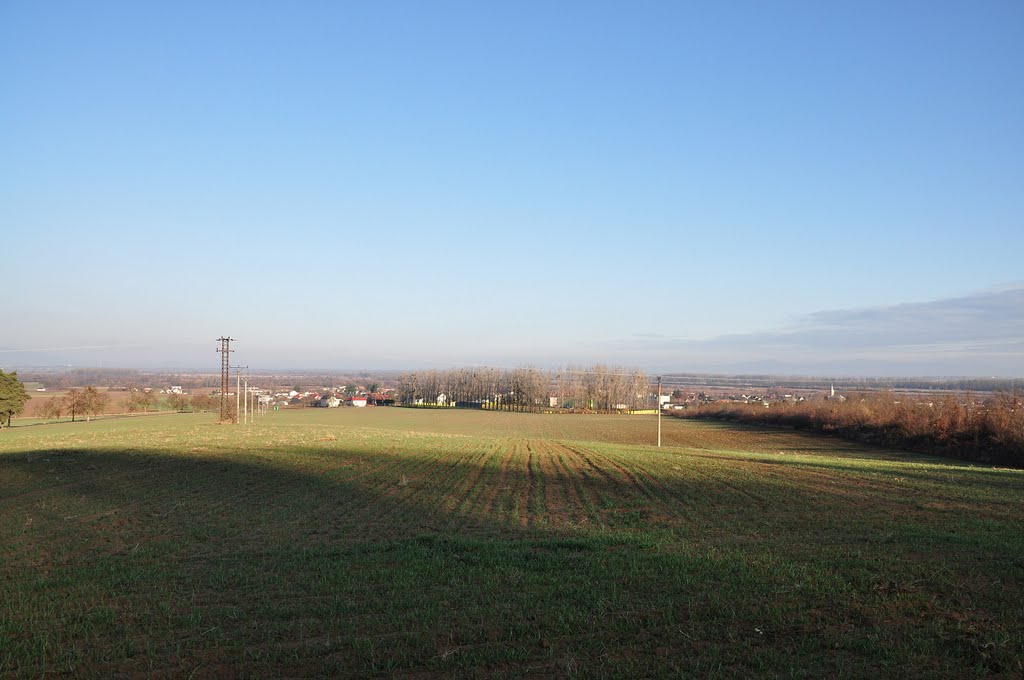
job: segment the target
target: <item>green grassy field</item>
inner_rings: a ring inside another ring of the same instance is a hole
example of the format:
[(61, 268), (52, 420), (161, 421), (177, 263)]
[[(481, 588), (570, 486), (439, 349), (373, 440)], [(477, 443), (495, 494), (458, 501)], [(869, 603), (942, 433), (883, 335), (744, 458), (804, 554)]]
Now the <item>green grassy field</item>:
[(662, 449), (654, 448), (653, 416), (580, 416), (370, 408), (279, 412), (249, 426), (216, 426), (211, 415), (172, 415), (15, 428), (0, 432), (0, 675), (156, 676), (515, 677), (961, 677), (1024, 675), (1024, 472), (876, 450), (807, 434), (665, 419)]

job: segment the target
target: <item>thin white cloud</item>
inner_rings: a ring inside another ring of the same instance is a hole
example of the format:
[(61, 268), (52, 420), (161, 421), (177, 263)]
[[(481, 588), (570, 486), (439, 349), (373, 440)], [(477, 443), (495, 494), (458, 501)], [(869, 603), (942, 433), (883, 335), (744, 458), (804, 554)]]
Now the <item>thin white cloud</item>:
[(860, 366), (856, 372), (916, 372), (927, 366), (928, 371), (952, 375), (983, 374), (1024, 375), (1024, 284), (1019, 283), (954, 298), (870, 308), (820, 311), (809, 314), (784, 327), (765, 332), (727, 335), (700, 341), (659, 337), (654, 334), (636, 335), (627, 342), (615, 343), (620, 347), (657, 355), (664, 361), (674, 355), (688, 360), (688, 364), (705, 362), (720, 369), (740, 364), (747, 368), (758, 363), (795, 370), (805, 365), (810, 371), (830, 367)]
[(0, 348), (0, 352), (5, 353), (36, 353), (66, 351), (91, 350), (116, 349), (136, 348), (149, 347), (149, 345), (133, 344), (126, 345), (120, 344), (111, 344), (107, 345), (87, 345), (77, 346), (55, 347), (17, 348)]

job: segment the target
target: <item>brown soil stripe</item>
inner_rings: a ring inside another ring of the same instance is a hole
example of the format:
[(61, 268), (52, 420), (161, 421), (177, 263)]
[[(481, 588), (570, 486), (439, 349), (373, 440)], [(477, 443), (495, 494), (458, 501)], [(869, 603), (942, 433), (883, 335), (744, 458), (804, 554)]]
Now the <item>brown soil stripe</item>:
[(588, 483), (587, 475), (585, 471), (586, 465), (577, 454), (560, 443), (551, 442), (552, 447), (555, 452), (557, 462), (569, 484), (564, 486), (571, 498), (570, 506), (576, 507), (574, 518), (577, 523), (588, 521), (597, 521), (600, 517), (601, 498)]
[[(720, 495), (729, 496), (739, 496), (753, 502), (763, 509), (767, 508), (767, 501), (762, 497), (744, 488), (740, 485), (722, 478), (726, 470), (736, 470), (735, 466), (731, 468), (716, 468), (716, 473), (709, 472), (701, 466), (693, 465), (687, 469), (710, 482), (713, 487), (717, 487)], [(727, 493), (721, 494), (721, 489), (728, 489)], [(738, 465), (740, 462), (733, 459)]]
[(535, 526), (543, 511), (538, 505), (536, 495), (539, 484), (534, 468), (535, 462), (535, 452), (528, 439), (525, 443), (527, 454), (525, 465), (525, 497), (520, 506), (520, 525), (525, 526)]
[[(652, 491), (647, 484), (641, 481), (635, 474), (620, 463), (608, 456), (597, 452), (580, 447), (575, 449), (593, 465), (596, 465), (594, 461), (606, 463), (608, 467), (613, 469), (629, 481), (631, 486), (637, 490), (643, 495), (652, 500), (659, 500), (660, 496)], [(606, 466), (599, 466), (602, 470), (606, 469)], [(610, 480), (612, 475), (606, 475)]]
[(557, 455), (546, 441), (535, 442), (536, 459), (538, 464), (539, 476), (544, 480), (543, 488), (544, 506), (543, 517), (550, 526), (564, 526), (574, 520), (573, 511), (577, 509), (579, 504), (578, 498), (574, 503), (568, 498), (572, 487), (570, 482), (557, 463)]
[(433, 488), (450, 489), (440, 494), (428, 494), (432, 499), (420, 508), (428, 515), (432, 514), (436, 518), (444, 517), (446, 523), (462, 524), (463, 516), (459, 509), (466, 497), (473, 493), (487, 462), (495, 453), (494, 448), (477, 451), (464, 457), (448, 470), (448, 474), (440, 478), (432, 478), (426, 483)]
[(505, 477), (505, 488), (508, 492), (503, 494), (499, 507), (499, 519), (508, 522), (518, 523), (523, 510), (523, 500), (522, 493), (525, 486), (525, 479), (518, 459), (522, 458), (522, 441), (515, 441), (510, 448), (508, 458), (507, 473)]
[(565, 448), (583, 461), (584, 465), (598, 477), (604, 480), (604, 490), (598, 488), (597, 493), (602, 496), (603, 505), (610, 506), (618, 505), (622, 501), (630, 498), (629, 488), (639, 488), (628, 479), (627, 475), (615, 475), (595, 462), (592, 453), (578, 446), (564, 444)]
[[(403, 487), (398, 484), (404, 471), (398, 475), (380, 480), (376, 497), (371, 504), (370, 511), (365, 513), (361, 520), (365, 529), (373, 533), (385, 528), (391, 533), (398, 527), (412, 527), (421, 526), (430, 518), (436, 519), (439, 514), (446, 514), (445, 501), (447, 494), (419, 494), (416, 485), (410, 483)], [(465, 442), (457, 448), (432, 459), (417, 467), (420, 471), (414, 479), (419, 484), (428, 484), (436, 488), (446, 488), (453, 476), (457, 478), (465, 463), (469, 442)], [(419, 497), (415, 503), (410, 500), (414, 495)]]
[(471, 524), (478, 524), (482, 518), (480, 508), (486, 505), (487, 496), (491, 493), (496, 475), (494, 469), (500, 465), (500, 456), (503, 450), (503, 444), (499, 442), (493, 445), (473, 460), (473, 469), (453, 495), (452, 521), (456, 528), (464, 528)]
[(497, 479), (492, 481), (490, 490), (485, 501), (482, 505), (483, 511), (479, 514), (480, 520), (500, 521), (501, 514), (500, 501), (504, 496), (509, 467), (514, 457), (511, 444), (508, 440), (504, 440), (501, 455)]
[[(382, 497), (387, 496), (389, 490), (394, 490), (406, 467), (400, 457), (389, 459), (387, 464), (376, 466), (371, 473), (361, 475), (349, 480), (369, 493), (354, 495), (349, 502), (332, 505), (328, 502), (332, 514), (347, 516), (353, 521), (364, 524), (370, 523), (373, 518), (393, 510), (396, 503), (382, 503)], [(422, 464), (430, 469), (443, 465), (459, 454), (457, 451), (449, 451), (441, 455), (433, 456)]]

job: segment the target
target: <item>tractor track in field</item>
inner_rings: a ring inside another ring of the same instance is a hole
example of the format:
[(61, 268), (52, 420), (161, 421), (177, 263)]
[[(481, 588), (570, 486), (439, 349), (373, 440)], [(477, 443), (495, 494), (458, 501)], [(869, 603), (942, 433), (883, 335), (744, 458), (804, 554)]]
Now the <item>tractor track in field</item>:
[[(426, 487), (441, 488), (464, 466), (467, 453), (472, 446), (472, 442), (462, 442), (460, 446), (413, 466), (406, 472), (400, 464), (390, 466), (390, 476), (377, 476), (375, 483), (365, 486), (367, 501), (351, 513), (364, 533), (376, 534), (383, 524), (394, 526), (400, 522), (407, 526), (421, 526), (435, 517), (443, 504), (444, 495), (419, 493)], [(418, 501), (411, 500), (418, 495)]]
[[(602, 499), (587, 482), (586, 466), (579, 461), (578, 455), (558, 442), (549, 442), (554, 454), (553, 460), (557, 463), (561, 478), (566, 482), (559, 486), (566, 491), (566, 497), (569, 505), (576, 508), (575, 521), (577, 525), (585, 522), (599, 520), (600, 516), (599, 508)], [(576, 467), (569, 463), (574, 461)]]
[[(607, 483), (609, 490), (622, 499), (627, 499), (638, 494), (651, 501), (659, 501), (659, 497), (649, 489), (629, 470), (615, 461), (594, 451), (575, 445), (562, 444), (563, 446), (574, 454)], [(597, 463), (602, 462), (606, 464), (601, 466)]]
[[(629, 481), (629, 487), (636, 489), (643, 495), (652, 500), (660, 500), (662, 496), (653, 491), (651, 487), (658, 487), (649, 477), (647, 482), (641, 480), (637, 474), (609, 456), (587, 449), (569, 447), (580, 454), (592, 466), (596, 466), (595, 460), (604, 463)], [(609, 478), (614, 476), (609, 474)]]
[(600, 522), (608, 512), (625, 505), (633, 504), (640, 497), (650, 500), (659, 500), (621, 466), (578, 445), (547, 441), (541, 460), (548, 462), (543, 474), (548, 481), (545, 488), (545, 498), (551, 523), (568, 526), (593, 521)]
[[(877, 473), (866, 470), (862, 472), (845, 470), (839, 471), (816, 467), (813, 463), (799, 461), (763, 459), (745, 459), (703, 451), (692, 453), (696, 457), (730, 464), (733, 469), (762, 472), (764, 477), (775, 483), (806, 494), (818, 493), (847, 501), (876, 502), (878, 497), (899, 498), (907, 494), (907, 485), (890, 480), (900, 476), (898, 472)], [(764, 498), (751, 492), (741, 490), (717, 476), (716, 480), (762, 503), (767, 503)], [(945, 500), (957, 501), (956, 497), (942, 495)], [(694, 468), (690, 468), (701, 474), (708, 474)], [(934, 496), (934, 490), (928, 494)]]
[(502, 453), (503, 443), (496, 443), (478, 453), (472, 464), (472, 472), (465, 477), (465, 482), (457, 487), (450, 496), (450, 514), (455, 527), (462, 530), (476, 528), (484, 518), (477, 509), (488, 491), (488, 485), (493, 473), (491, 462)]
[(565, 526), (582, 518), (581, 509), (582, 504), (578, 496), (574, 497), (574, 485), (557, 464), (557, 454), (548, 442), (540, 441), (535, 444), (539, 475), (544, 480), (543, 485), (544, 508), (543, 517), (550, 526)]
[[(820, 503), (824, 501), (843, 507), (890, 512), (898, 508), (901, 513), (921, 514), (915, 499), (918, 492), (913, 485), (897, 480), (902, 478), (898, 471), (852, 473), (818, 469), (808, 465), (787, 465), (783, 467), (772, 461), (759, 461), (760, 465), (764, 466), (773, 482), (786, 490), (791, 496), (797, 494), (811, 502)], [(953, 491), (955, 483), (951, 481), (948, 489), (930, 487), (926, 493), (933, 508), (948, 512), (969, 512), (978, 513), (973, 504), (965, 503), (962, 496)], [(992, 513), (991, 517), (998, 517), (999, 513)]]
[(544, 483), (539, 481), (534, 469), (534, 463), (538, 455), (535, 451), (529, 440), (524, 443), (527, 449), (526, 472), (526, 486), (525, 513), (520, 513), (520, 524), (524, 526), (536, 526), (538, 519), (544, 515), (544, 508), (537, 507), (537, 488)]
[[(691, 466), (688, 470), (695, 475), (699, 476), (709, 483), (709, 488), (713, 491), (715, 487), (727, 489), (726, 495), (733, 495), (738, 496), (754, 503), (762, 510), (766, 510), (770, 507), (770, 502), (762, 496), (748, 489), (737, 483), (725, 479), (721, 470), (716, 474), (703, 469), (699, 466)], [(733, 471), (741, 468), (732, 468)]]
[(509, 460), (509, 473), (506, 478), (508, 482), (508, 492), (503, 499), (504, 511), (507, 515), (507, 521), (512, 524), (523, 525), (524, 516), (527, 512), (527, 504), (522, 493), (526, 487), (527, 481), (526, 476), (520, 467), (521, 459), (525, 458), (523, 451), (525, 447), (525, 442), (521, 440), (514, 440)]
[(664, 510), (666, 516), (676, 518), (694, 527), (698, 526), (705, 512), (695, 504), (693, 496), (664, 482), (661, 478), (641, 462), (634, 462), (634, 471), (630, 471), (621, 463), (606, 454), (595, 454), (631, 478), (636, 484), (646, 487), (648, 497)]
[(515, 457), (515, 449), (508, 440), (504, 440), (505, 448), (510, 449), (500, 459), (498, 477), (482, 507), (483, 507), (482, 517), (497, 519), (500, 515), (499, 500), (505, 495), (501, 492), (505, 490), (510, 467)]
[(406, 507), (404, 515), (413, 510), (421, 515), (413, 519), (412, 523), (422, 523), (433, 518), (435, 522), (450, 524), (456, 511), (460, 487), (463, 480), (470, 476), (466, 471), (481, 468), (480, 463), (492, 454), (489, 449), (480, 449), (477, 443), (469, 441), (461, 446), (437, 466), (432, 466), (426, 470), (439, 470), (440, 476), (422, 475), (409, 482), (409, 489), (405, 495), (406, 498), (419, 497), (413, 508)]
[(592, 469), (600, 473), (604, 479), (608, 481), (616, 495), (615, 504), (633, 506), (638, 498), (643, 500), (644, 506), (640, 511), (642, 515), (654, 520), (675, 520), (692, 527), (698, 526), (700, 517), (704, 514), (694, 504), (690, 498), (675, 491), (641, 466), (637, 464), (633, 470), (611, 456), (576, 445), (566, 447), (577, 455)]

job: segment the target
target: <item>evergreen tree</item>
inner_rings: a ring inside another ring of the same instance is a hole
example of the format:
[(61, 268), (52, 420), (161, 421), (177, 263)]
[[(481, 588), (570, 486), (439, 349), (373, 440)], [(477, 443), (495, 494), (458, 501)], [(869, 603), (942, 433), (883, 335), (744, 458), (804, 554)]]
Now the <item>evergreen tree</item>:
[(6, 373), (0, 369), (0, 427), (3, 427), (3, 421), (6, 420), (6, 424), (9, 428), (13, 416), (22, 413), (26, 403), (30, 398), (23, 384), (18, 380), (16, 372)]

